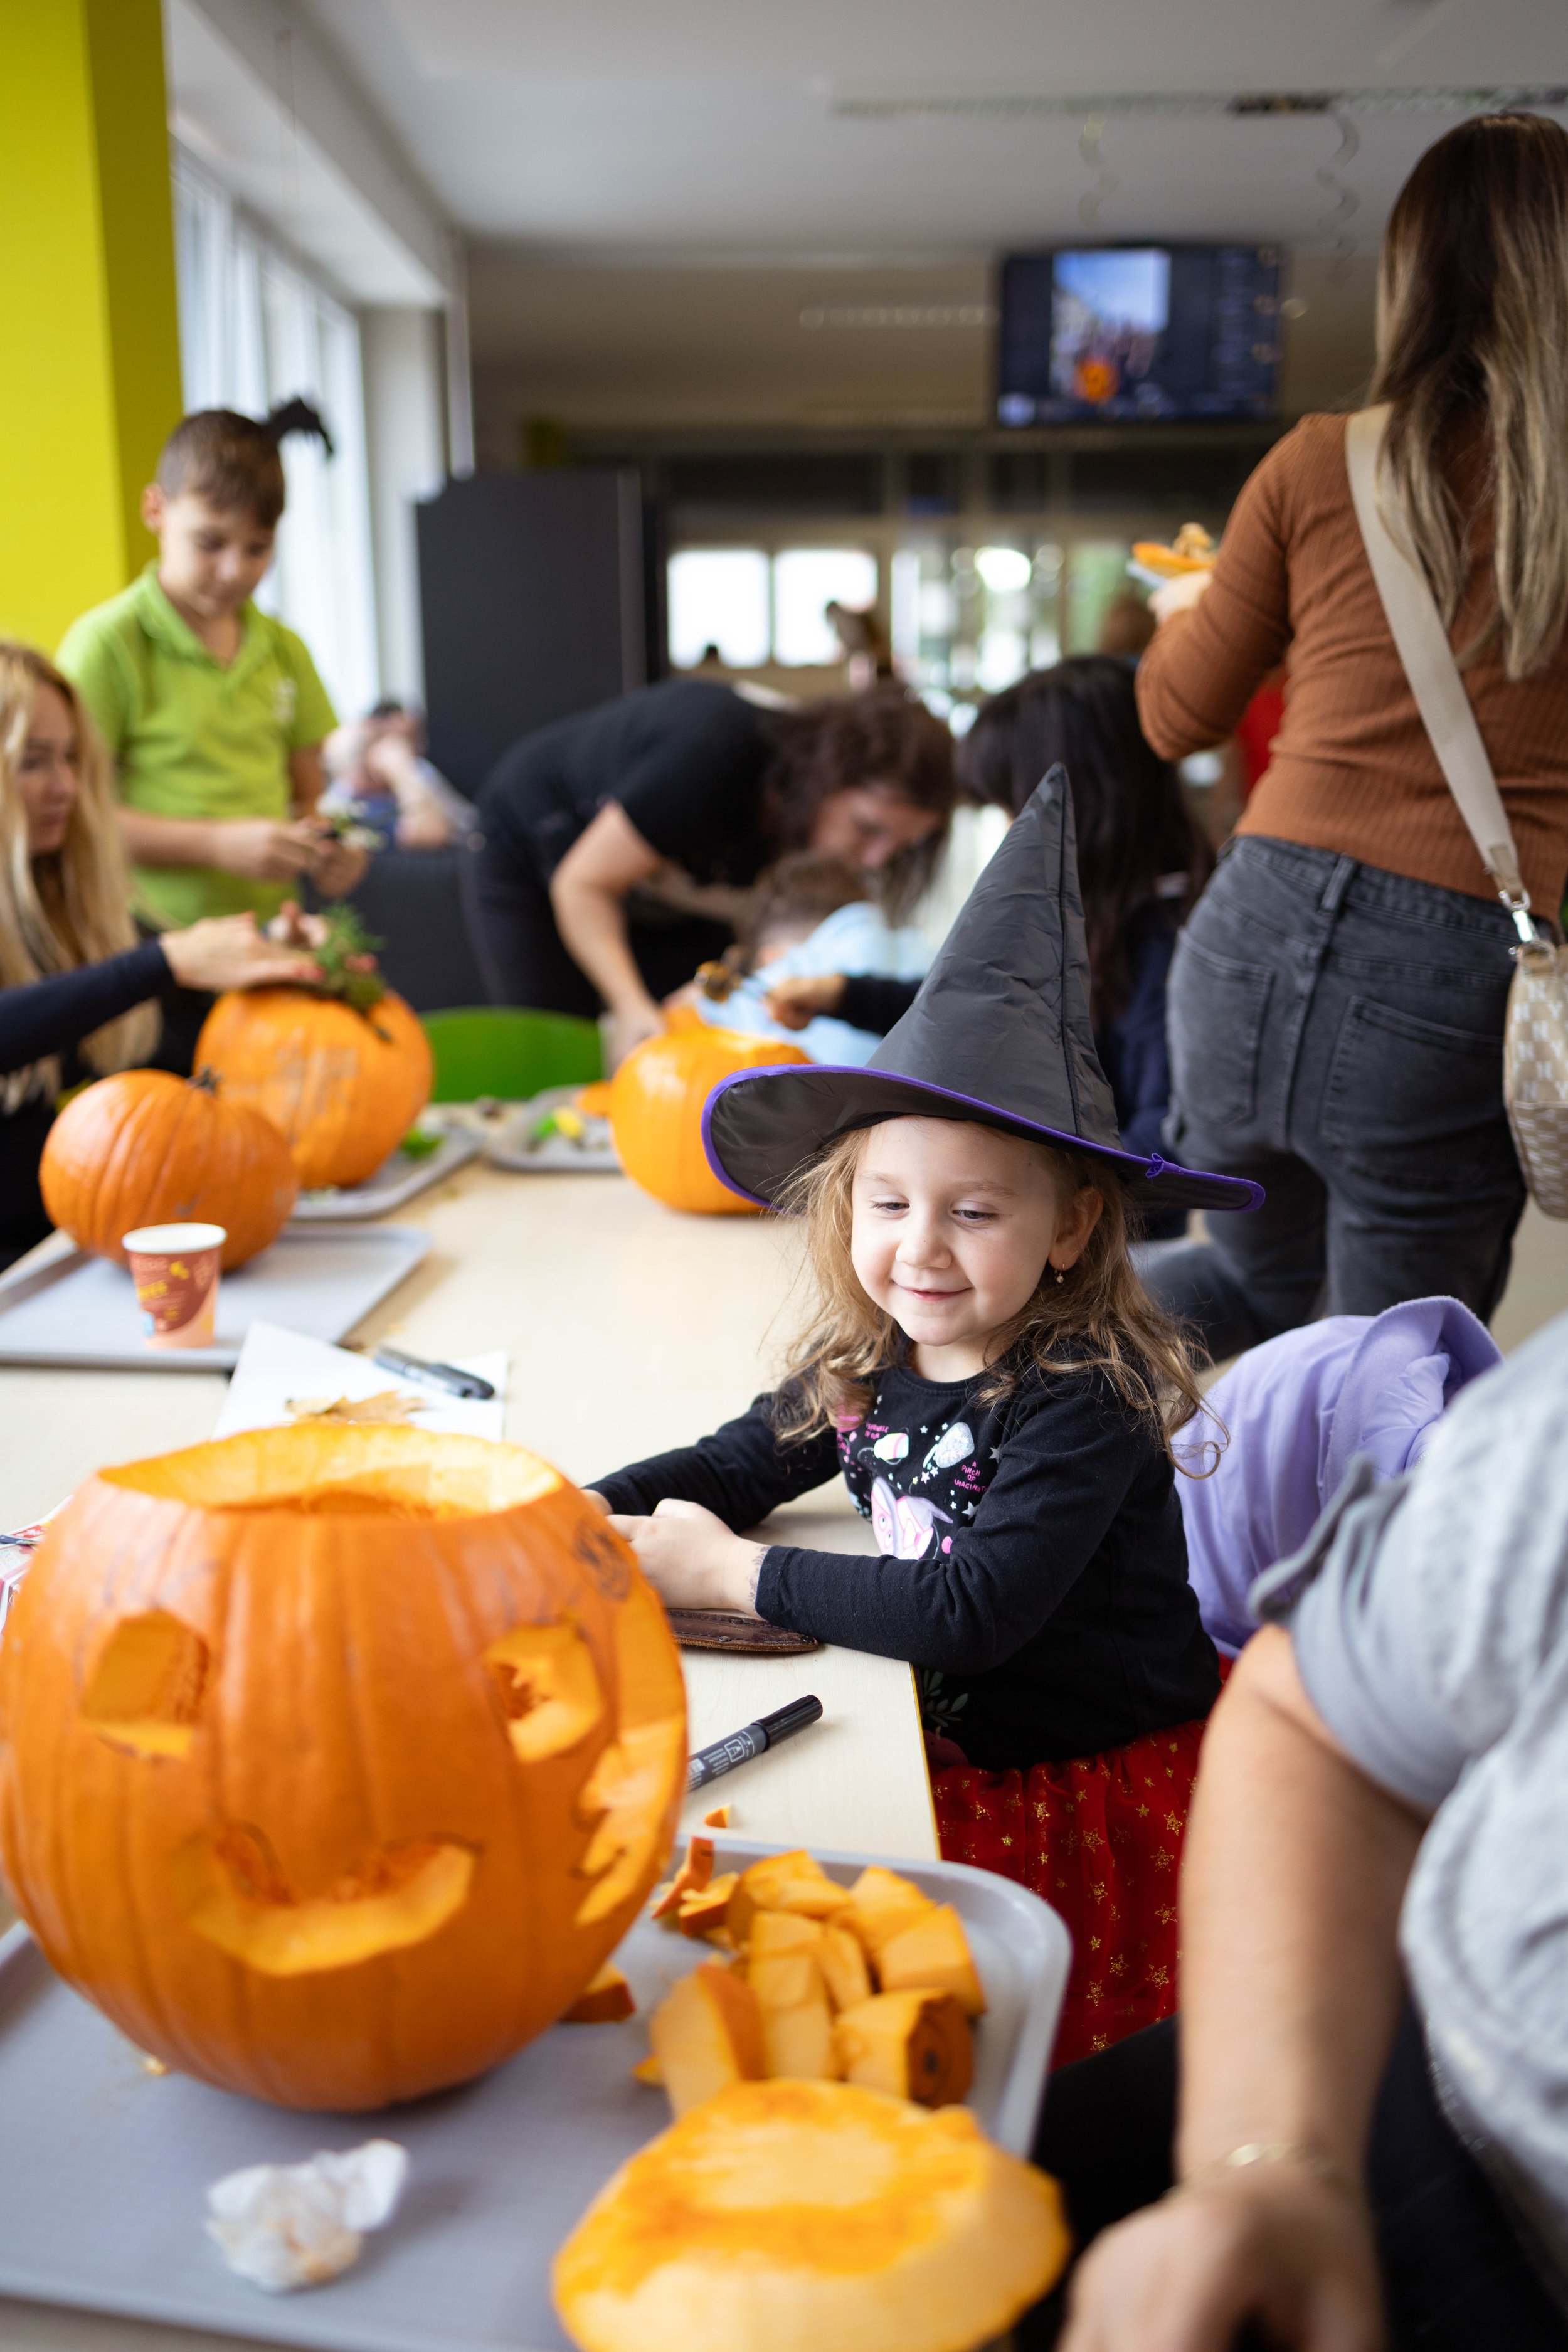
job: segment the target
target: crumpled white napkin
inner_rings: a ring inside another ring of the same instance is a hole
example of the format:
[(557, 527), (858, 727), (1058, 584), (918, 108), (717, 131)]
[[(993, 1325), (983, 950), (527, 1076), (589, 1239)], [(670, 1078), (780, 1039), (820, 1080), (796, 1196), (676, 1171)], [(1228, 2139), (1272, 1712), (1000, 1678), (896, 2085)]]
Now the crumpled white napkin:
[(206, 2195), (211, 2213), (205, 2225), (232, 2271), (268, 2291), (279, 2292), (327, 2282), (353, 2265), (362, 2251), (363, 2232), (382, 2227), (392, 2217), (406, 2177), (408, 2155), (400, 2144), (380, 2138), (342, 2152), (321, 2151), (307, 2162), (290, 2166), (262, 2164), (236, 2171), (213, 2183)]

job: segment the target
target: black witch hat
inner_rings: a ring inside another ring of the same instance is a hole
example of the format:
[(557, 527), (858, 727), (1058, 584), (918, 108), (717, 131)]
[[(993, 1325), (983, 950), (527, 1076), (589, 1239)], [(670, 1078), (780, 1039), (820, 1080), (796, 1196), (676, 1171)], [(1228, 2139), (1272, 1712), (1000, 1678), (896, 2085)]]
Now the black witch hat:
[(795, 1065), (748, 1069), (720, 1082), (704, 1107), (703, 1139), (710, 1163), (728, 1188), (762, 1205), (773, 1206), (788, 1180), (838, 1136), (900, 1116), (980, 1122), (1025, 1138), (1087, 1152), (1114, 1170), (1139, 1209), (1250, 1210), (1263, 1202), (1263, 1189), (1246, 1180), (1191, 1171), (1160, 1157), (1127, 1153), (1121, 1146), (1113, 1100), (1093, 1044), (1086, 934), (1078, 882), (1071, 800), (1066, 772), (1058, 764), (1047, 773), (975, 884), (916, 1000), (864, 1067)]

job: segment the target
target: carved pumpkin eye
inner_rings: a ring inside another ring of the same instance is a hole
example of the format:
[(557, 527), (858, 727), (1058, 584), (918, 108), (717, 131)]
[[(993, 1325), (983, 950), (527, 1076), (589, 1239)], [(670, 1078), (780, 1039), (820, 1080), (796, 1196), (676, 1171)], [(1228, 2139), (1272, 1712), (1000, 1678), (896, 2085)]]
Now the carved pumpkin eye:
[(531, 1763), (560, 1753), (578, 1744), (604, 1718), (605, 1705), (591, 1650), (575, 1624), (569, 1621), (553, 1624), (517, 1627), (489, 1646), (483, 1655), (500, 1694), (511, 1748), (521, 1762)]
[(210, 1664), (206, 1643), (174, 1616), (160, 1610), (123, 1619), (114, 1629), (96, 1661), (82, 1702), (82, 1717), (107, 1743), (145, 1759), (170, 1759), (186, 1756), (193, 1739)]
[(266, 1976), (292, 1977), (342, 1968), (423, 1942), (450, 1919), (468, 1899), (477, 1857), (473, 1848), (458, 1840), (427, 1837), (376, 1849), (318, 1895), (301, 1895), (287, 1880), (265, 1835), (252, 1825), (233, 1824), (216, 1832), (199, 1832), (171, 1858), (176, 1900), (188, 1923), (212, 1944)]

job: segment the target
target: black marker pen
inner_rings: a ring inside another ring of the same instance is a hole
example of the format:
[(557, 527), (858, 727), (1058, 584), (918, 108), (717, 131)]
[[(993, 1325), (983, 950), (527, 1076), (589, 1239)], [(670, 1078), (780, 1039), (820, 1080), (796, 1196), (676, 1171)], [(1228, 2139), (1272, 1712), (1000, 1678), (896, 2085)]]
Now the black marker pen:
[(744, 1727), (731, 1736), (694, 1754), (689, 1760), (688, 1779), (689, 1793), (722, 1776), (819, 1719), (824, 1712), (820, 1698), (807, 1695)]

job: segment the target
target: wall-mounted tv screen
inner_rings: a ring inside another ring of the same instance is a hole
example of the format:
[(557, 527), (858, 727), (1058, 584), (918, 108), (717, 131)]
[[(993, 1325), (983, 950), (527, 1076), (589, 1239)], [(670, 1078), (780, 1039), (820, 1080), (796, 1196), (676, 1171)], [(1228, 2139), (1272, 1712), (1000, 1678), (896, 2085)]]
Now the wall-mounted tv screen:
[(1087, 422), (1268, 418), (1273, 415), (1279, 360), (1280, 253), (1277, 247), (1227, 245), (1078, 248), (1006, 257), (1002, 266), (996, 416), (1003, 425), (1021, 426)]

